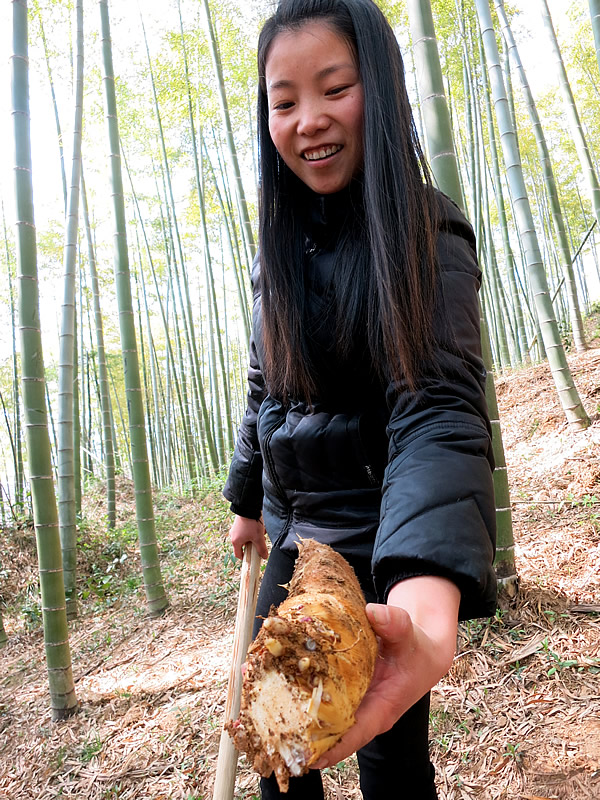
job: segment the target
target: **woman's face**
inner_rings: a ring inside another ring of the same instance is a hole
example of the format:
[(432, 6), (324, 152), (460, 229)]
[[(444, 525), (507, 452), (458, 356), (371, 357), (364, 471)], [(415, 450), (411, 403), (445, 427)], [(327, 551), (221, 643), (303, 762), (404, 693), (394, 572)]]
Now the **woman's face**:
[(363, 165), (363, 125), (364, 95), (356, 60), (351, 47), (330, 25), (320, 22), (308, 22), (298, 30), (279, 33), (271, 45), (266, 62), (265, 73), (269, 113), (269, 130), (274, 144), (285, 163), (310, 189), (321, 194), (330, 194), (345, 188)]

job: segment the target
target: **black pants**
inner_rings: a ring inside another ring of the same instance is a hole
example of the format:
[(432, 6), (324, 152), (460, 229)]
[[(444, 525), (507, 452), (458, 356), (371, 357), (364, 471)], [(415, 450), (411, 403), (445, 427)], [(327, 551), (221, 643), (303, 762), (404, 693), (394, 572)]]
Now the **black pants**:
[[(402, 716), (390, 731), (378, 736), (357, 753), (360, 772), (360, 786), (364, 800), (438, 800), (434, 784), (434, 770), (429, 758), (428, 745), (429, 693)], [(255, 637), (272, 605), (278, 606), (287, 596), (287, 591), (279, 584), (285, 584), (290, 580), (295, 562), (292, 555), (273, 547), (265, 570), (258, 599), (254, 632)], [(280, 793), (274, 774), (269, 778), (262, 778), (260, 782), (262, 800), (281, 798), (288, 800), (323, 800), (324, 796), (321, 773), (312, 769), (306, 776), (290, 779), (289, 792), (285, 794)], [(348, 557), (357, 574), (367, 602), (377, 602), (370, 571), (370, 562), (364, 558), (359, 559)]]

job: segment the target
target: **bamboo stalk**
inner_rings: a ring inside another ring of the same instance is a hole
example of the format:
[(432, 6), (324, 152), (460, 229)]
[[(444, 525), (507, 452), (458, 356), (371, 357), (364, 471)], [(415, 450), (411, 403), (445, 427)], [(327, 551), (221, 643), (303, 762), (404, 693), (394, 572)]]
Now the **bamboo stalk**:
[(527, 266), (543, 341), (546, 349), (550, 368), (567, 421), (576, 429), (585, 429), (589, 424), (589, 419), (580, 398), (568, 365), (550, 300), (547, 279), (541, 257), (539, 245), (524, 179), (515, 131), (509, 111), (509, 107), (491, 15), (489, 0), (475, 0), (485, 50), (490, 72), (490, 81), (498, 121), (511, 193), (514, 202), (515, 216), (520, 234), (525, 246)]
[(564, 101), (564, 109), (570, 126), (571, 134), (581, 165), (582, 172), (587, 184), (595, 215), (600, 225), (600, 185), (592, 159), (591, 152), (584, 133), (580, 117), (569, 82), (548, 6), (547, 0), (539, 0), (540, 12), (555, 65), (556, 73)]
[(576, 350), (581, 351), (587, 349), (576, 286), (569, 243), (566, 233), (564, 220), (549, 150), (537, 109), (512, 31), (505, 12), (503, 0), (495, 0), (495, 5), (510, 58), (513, 59), (521, 85), (534, 133), (540, 161), (542, 167), (545, 187), (550, 203), (551, 214), (558, 242), (563, 271), (566, 284), (570, 318)]
[(107, 509), (107, 524), (109, 528), (114, 528), (116, 523), (115, 457), (114, 453), (111, 420), (112, 413), (107, 370), (102, 317), (95, 252), (90, 222), (85, 181), (82, 170), (81, 181), (83, 218), (88, 249), (88, 265), (90, 276), (93, 304), (95, 328), (96, 349), (98, 354), (98, 362), (100, 401), (105, 470), (106, 474)]
[[(441, 81), (441, 73), (433, 20), (429, 0), (409, 0), (409, 10), (413, 41), (429, 41), (427, 59), (421, 59), (420, 80), (420, 90), (422, 94), (435, 89), (440, 94), (434, 110), (442, 117), (439, 123), (435, 117), (429, 119), (425, 130), (432, 158), (439, 151), (449, 154), (455, 152), (451, 128), (448, 124), (447, 102)], [(488, 374), (486, 385), (486, 394), (492, 425), (492, 445), (498, 467), (494, 475), (496, 517), (499, 534), (498, 541), (503, 554), (505, 544), (507, 555), (505, 563), (496, 566), (497, 576), (512, 589), (516, 584), (517, 579), (514, 561), (509, 560), (512, 555), (513, 535), (508, 482), (492, 369), (491, 347), (488, 328), (482, 312), (481, 317), (481, 335), (483, 358)], [(464, 200), (458, 175), (458, 164), (455, 156), (444, 158), (444, 169), (439, 171), (437, 179), (441, 189), (447, 192), (460, 207), (464, 209)], [(445, 131), (444, 136), (431, 136), (431, 131)], [(433, 170), (439, 161), (433, 159)]]
[(23, 0), (12, 0), (13, 14), (13, 53), (11, 57), (12, 81), (12, 113), (14, 126), (17, 258), (19, 286), (19, 322), (22, 358), (22, 383), (24, 414), (29, 460), (29, 466), (40, 580), (44, 635), (52, 715), (53, 720), (62, 719), (74, 713), (78, 706), (73, 679), (69, 644), (57, 510), (52, 470), (45, 398), (46, 387), (39, 316), (39, 291), (37, 271), (37, 249), (34, 216), (30, 134), (27, 15), (27, 3)]
[(7, 274), (8, 278), (11, 322), (12, 364), (14, 419), (14, 468), (15, 476), (14, 493), (15, 503), (23, 509), (24, 493), (24, 475), (22, 445), (21, 407), (19, 392), (19, 375), (16, 342), (16, 331), (15, 308), (12, 272), (12, 268), (4, 210), (4, 204), (2, 200), (2, 212), (6, 257)]
[(110, 26), (107, 0), (100, 0), (100, 6), (107, 125), (109, 140), (115, 231), (114, 241), (115, 247), (114, 267), (119, 310), (120, 328), (131, 446), (131, 459), (136, 501), (136, 517), (144, 586), (148, 606), (153, 616), (161, 613), (169, 606), (161, 575), (152, 496), (142, 392), (132, 302), (120, 149), (114, 74), (110, 33)]
[(76, 570), (77, 566), (75, 472), (73, 446), (73, 395), (76, 316), (75, 301), (76, 276), (82, 136), (84, 55), (83, 16), (83, 0), (77, 0), (75, 7), (76, 21), (76, 35), (73, 149), (66, 218), (66, 227), (64, 248), (63, 299), (61, 310), (61, 330), (59, 340), (59, 349), (58, 465), (59, 515), (59, 526), (62, 550), (67, 612), (69, 619), (77, 616)]

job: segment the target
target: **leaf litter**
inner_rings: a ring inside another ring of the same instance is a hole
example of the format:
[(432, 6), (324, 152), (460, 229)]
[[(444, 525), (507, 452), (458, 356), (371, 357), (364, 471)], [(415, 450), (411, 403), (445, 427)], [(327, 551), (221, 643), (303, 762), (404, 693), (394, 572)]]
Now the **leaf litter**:
[[(574, 433), (565, 425), (548, 370), (543, 365), (512, 372), (496, 379), (512, 496), (519, 588), (517, 598), (503, 597), (496, 617), (460, 625), (456, 660), (449, 674), (432, 692), (431, 749), (440, 800), (582, 800), (600, 795), (600, 377), (600, 348), (568, 357), (592, 425), (586, 432)], [(226, 538), (229, 516), (217, 494), (198, 501), (172, 497), (163, 509), (162, 562), (171, 605), (162, 618), (148, 618), (141, 588), (115, 595), (108, 604), (89, 598), (81, 603), (80, 618), (70, 624), (71, 649), (80, 713), (63, 722), (51, 723), (41, 629), (28, 629), (23, 616), (8, 602), (36, 580), (31, 531), (4, 532), (0, 553), (7, 581), (1, 588), (9, 643), (0, 653), (0, 800), (67, 798), (142, 800), (207, 800), (211, 797), (224, 706), (239, 574), (229, 558)], [(361, 797), (355, 757), (323, 772), (327, 800)], [(235, 797), (239, 800), (257, 798), (258, 780), (243, 758), (239, 760)], [(131, 522), (132, 486), (120, 480), (120, 524)], [(86, 492), (86, 517), (102, 519), (103, 498), (100, 490)], [(133, 545), (120, 569), (123, 577), (140, 569)]]

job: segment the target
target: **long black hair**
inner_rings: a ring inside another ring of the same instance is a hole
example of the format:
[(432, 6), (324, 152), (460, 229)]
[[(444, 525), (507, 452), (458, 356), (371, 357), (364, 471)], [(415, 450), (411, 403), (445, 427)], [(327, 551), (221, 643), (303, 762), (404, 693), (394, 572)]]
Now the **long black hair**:
[(345, 246), (341, 247), (342, 268), (335, 271), (338, 313), (334, 344), (341, 356), (349, 354), (358, 331), (365, 331), (373, 368), (382, 380), (403, 380), (414, 389), (425, 364), (432, 362), (434, 346), (433, 315), (436, 299), (437, 274), (435, 253), (436, 207), (429, 171), (417, 136), (406, 89), (401, 52), (389, 23), (373, 0), (280, 0), (276, 13), (263, 25), (258, 44), (258, 129), (260, 156), (259, 230), (265, 371), (270, 392), (280, 397), (311, 401), (318, 393), (318, 378), (312, 373), (306, 338), (304, 268), (306, 243), (305, 214), (307, 189), (280, 158), (270, 136), (265, 70), (270, 48), (279, 32), (299, 30), (306, 22), (324, 22), (349, 43), (356, 59), (364, 93), (364, 161), (362, 173), (353, 181), (352, 194), (360, 198), (352, 203), (354, 219), (346, 228)]

